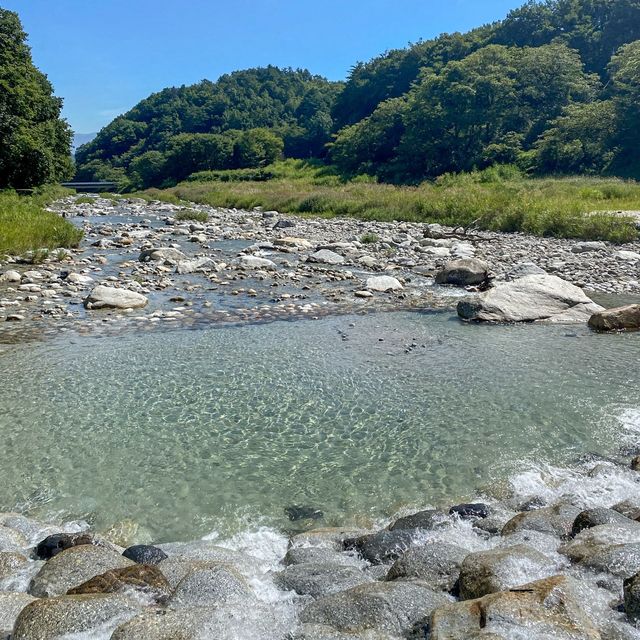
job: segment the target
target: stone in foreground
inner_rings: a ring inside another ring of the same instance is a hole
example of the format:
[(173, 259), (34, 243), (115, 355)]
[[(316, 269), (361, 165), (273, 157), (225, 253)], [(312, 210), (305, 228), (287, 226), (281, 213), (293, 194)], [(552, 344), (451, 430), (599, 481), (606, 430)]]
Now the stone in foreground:
[(395, 278), (390, 276), (374, 276), (367, 279), (366, 284), (366, 288), (371, 291), (382, 292), (382, 293), (391, 291), (402, 290), (403, 288), (402, 284)]
[(126, 309), (141, 308), (147, 305), (148, 299), (143, 295), (139, 293), (124, 289), (115, 288), (99, 285), (93, 289), (89, 295), (84, 301), (84, 307), (90, 310), (103, 309)]
[(484, 284), (488, 278), (488, 266), (485, 262), (472, 258), (451, 261), (436, 275), (435, 283), (442, 285), (449, 285), (463, 287)]
[(591, 328), (597, 331), (613, 331), (636, 330), (640, 329), (640, 304), (635, 304), (601, 311), (591, 316), (588, 323)]
[(555, 576), (506, 591), (491, 594), (479, 599), (460, 602), (436, 609), (431, 617), (430, 640), (467, 640), (471, 638), (503, 638), (507, 640), (519, 638), (566, 640), (601, 640), (601, 636), (591, 620), (579, 604), (579, 584), (571, 578), (564, 576)]
[(460, 301), (457, 308), (458, 314), (462, 319), (477, 322), (511, 323), (545, 321), (560, 323), (576, 323), (587, 322), (592, 315), (604, 309), (596, 304), (579, 288), (556, 276), (548, 275), (530, 275), (504, 284), (500, 284), (473, 300)]

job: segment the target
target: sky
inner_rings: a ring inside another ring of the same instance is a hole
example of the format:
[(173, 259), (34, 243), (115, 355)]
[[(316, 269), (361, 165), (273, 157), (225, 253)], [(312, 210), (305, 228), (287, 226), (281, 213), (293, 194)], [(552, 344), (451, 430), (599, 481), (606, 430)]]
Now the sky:
[(57, 95), (64, 99), (64, 114), (76, 133), (94, 133), (147, 96), (166, 87), (194, 83), (204, 79), (214, 80), (224, 73), (269, 64), (285, 67), (304, 68), (333, 80), (344, 80), (355, 63), (368, 60), (389, 49), (404, 47), (409, 43), (431, 38), (443, 32), (462, 31), (503, 18), (510, 10), (523, 4), (525, 0), (325, 0), (311, 2), (302, 0), (0, 0), (0, 6), (18, 12), (28, 34), (35, 64), (50, 78)]

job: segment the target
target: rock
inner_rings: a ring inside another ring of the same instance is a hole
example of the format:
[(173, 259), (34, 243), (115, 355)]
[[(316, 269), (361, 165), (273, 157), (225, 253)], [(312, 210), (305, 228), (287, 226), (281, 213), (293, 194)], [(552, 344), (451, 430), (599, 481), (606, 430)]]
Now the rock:
[(21, 281), (22, 277), (18, 271), (12, 270), (8, 270), (1, 274), (0, 275), (0, 282), (17, 283)]
[(518, 639), (563, 640), (601, 640), (601, 635), (580, 604), (579, 584), (568, 576), (555, 576), (510, 590), (487, 595), (482, 598), (443, 606), (434, 611), (430, 621), (430, 640), (464, 640), (497, 637), (506, 640)]
[(103, 285), (99, 285), (93, 289), (89, 295), (84, 301), (84, 307), (90, 310), (109, 308), (125, 309), (134, 308), (141, 308), (147, 305), (148, 301), (147, 297), (139, 293), (124, 289), (109, 287)]
[(628, 578), (640, 571), (640, 543), (611, 545), (594, 550), (580, 561), (580, 566), (588, 568), (597, 572), (606, 572), (618, 577), (624, 578)]
[(284, 238), (276, 238), (273, 242), (274, 246), (279, 247), (283, 247), (287, 249), (295, 249), (300, 250), (309, 249), (313, 246), (312, 243), (307, 240), (302, 238), (290, 237), (286, 237)]
[(579, 242), (573, 245), (571, 249), (572, 253), (576, 253), (603, 252), (608, 250), (608, 246), (604, 242), (598, 241), (591, 241), (589, 242)]
[(108, 627), (114, 627), (135, 616), (140, 610), (140, 605), (136, 605), (131, 599), (119, 594), (64, 596), (36, 600), (25, 607), (17, 618), (11, 640), (55, 640), (75, 634), (88, 634), (83, 637), (89, 637), (90, 632), (100, 630), (103, 634)]
[(366, 284), (366, 288), (371, 291), (384, 292), (394, 291), (403, 289), (403, 285), (395, 278), (390, 276), (374, 276), (367, 279)]
[(297, 225), (296, 224), (293, 220), (282, 219), (277, 221), (273, 228), (274, 229), (276, 230), (290, 228), (291, 228)]
[(330, 250), (326, 249), (322, 249), (310, 255), (307, 260), (308, 262), (317, 263), (322, 263), (332, 265), (339, 265), (344, 263), (345, 261), (344, 257)]
[(76, 273), (69, 273), (65, 279), (65, 281), (74, 284), (83, 285), (87, 285), (93, 282), (93, 278), (89, 276)]
[(588, 323), (591, 328), (597, 331), (614, 331), (635, 330), (640, 329), (640, 304), (634, 304), (606, 310), (593, 314)]
[(422, 580), (437, 590), (450, 591), (454, 589), (459, 577), (462, 562), (469, 552), (465, 549), (455, 545), (444, 543), (433, 543), (411, 548), (398, 558), (386, 575), (386, 580), (390, 581), (398, 579), (413, 578)]
[(549, 576), (553, 574), (555, 566), (551, 560), (539, 552), (525, 545), (517, 545), (509, 547), (494, 549), (472, 553), (466, 556), (461, 565), (459, 584), (461, 597), (465, 600), (479, 598), (490, 593), (506, 590), (513, 587)]
[(626, 614), (628, 618), (632, 623), (636, 623), (640, 621), (640, 573), (637, 573), (624, 580), (623, 586), (624, 594), (624, 605)]
[(0, 637), (4, 638), (10, 634), (20, 613), (27, 605), (36, 600), (34, 597), (24, 593), (0, 592)]
[(305, 505), (293, 505), (284, 508), (284, 512), (288, 517), (290, 521), (294, 522), (302, 520), (317, 520), (321, 519), (325, 516), (321, 510), (311, 506)]
[(156, 565), (168, 558), (167, 554), (161, 549), (157, 547), (149, 545), (135, 545), (125, 549), (122, 555), (136, 563), (150, 565)]
[(490, 509), (487, 504), (479, 503), (473, 503), (469, 504), (463, 504), (450, 507), (449, 514), (457, 516), (462, 519), (469, 519), (478, 518), (482, 519), (488, 517), (490, 514)]
[(586, 322), (594, 314), (603, 309), (596, 304), (579, 288), (555, 276), (549, 275), (532, 275), (496, 286), (472, 301), (462, 301), (458, 303), (458, 315), (463, 319), (472, 321), (499, 322), (505, 323), (518, 322), (548, 321), (563, 323), (571, 323)]
[(580, 508), (574, 506), (566, 503), (562, 503), (549, 507), (520, 513), (507, 522), (503, 528), (502, 533), (503, 536), (508, 535), (517, 531), (528, 530), (538, 531), (542, 533), (546, 533), (561, 537), (567, 536), (571, 533), (574, 521), (581, 512)]
[(629, 522), (628, 518), (614, 510), (601, 507), (596, 507), (582, 512), (577, 516), (573, 524), (571, 534), (575, 536), (586, 529), (605, 524), (612, 524), (621, 523), (625, 524)]
[(361, 563), (355, 556), (347, 553), (340, 553), (330, 548), (320, 547), (305, 547), (301, 546), (290, 548), (284, 558), (283, 563), (286, 566), (301, 564), (326, 564), (348, 566), (354, 566)]
[(612, 524), (597, 525), (583, 530), (571, 540), (560, 547), (559, 552), (567, 556), (574, 562), (580, 562), (607, 548), (612, 545), (640, 544), (640, 523), (628, 519), (627, 523), (622, 521)]
[(640, 471), (640, 456), (635, 456), (632, 460), (630, 464), (630, 468), (634, 471)]
[(157, 598), (165, 598), (169, 596), (171, 589), (164, 575), (156, 566), (136, 564), (131, 566), (120, 569), (111, 570), (92, 578), (86, 582), (69, 590), (66, 595), (76, 595), (120, 592), (130, 589), (147, 593)]
[(293, 536), (290, 542), (290, 548), (297, 548), (303, 546), (308, 546), (332, 549), (336, 551), (342, 551), (345, 540), (355, 538), (366, 534), (362, 529), (330, 527), (323, 528), (315, 528), (309, 531)]
[(9, 551), (21, 551), (30, 546), (25, 536), (18, 531), (3, 525), (0, 528), (0, 551), (4, 552)]
[(138, 260), (142, 262), (156, 261), (164, 263), (175, 264), (186, 260), (187, 256), (182, 252), (172, 247), (167, 247), (165, 248), (156, 248), (144, 250), (140, 253)]
[(388, 527), (390, 531), (400, 530), (419, 529), (431, 530), (449, 521), (443, 511), (435, 510), (425, 510), (398, 519)]
[(418, 621), (427, 618), (436, 607), (441, 606), (451, 600), (443, 594), (434, 592), (426, 583), (418, 582), (394, 581), (390, 582), (366, 584), (318, 599), (303, 610), (299, 616), (302, 623), (327, 625), (339, 631), (350, 633), (357, 633), (369, 630), (384, 632), (394, 635), (404, 635), (409, 633)]
[(296, 630), (287, 636), (287, 640), (360, 640), (390, 640), (390, 636), (386, 634), (378, 634), (374, 632), (367, 632), (366, 636), (347, 634), (341, 632), (327, 625), (311, 624), (304, 624), (299, 626)]
[(0, 552), (0, 580), (3, 580), (11, 576), (27, 565), (28, 561), (26, 557), (23, 554), (15, 552)]
[(631, 262), (635, 262), (640, 261), (640, 253), (632, 251), (622, 250), (618, 250), (614, 255), (618, 258), (627, 261)]
[(515, 265), (503, 276), (503, 279), (507, 281), (511, 281), (519, 279), (526, 276), (535, 275), (544, 275), (546, 274), (545, 270), (541, 268), (533, 262), (523, 262)]
[(450, 285), (462, 287), (485, 284), (488, 278), (488, 266), (485, 262), (472, 258), (450, 261), (436, 276), (435, 283), (442, 285)]
[(44, 598), (66, 594), (68, 590), (81, 584), (98, 575), (113, 569), (123, 568), (133, 565), (131, 561), (112, 550), (94, 545), (74, 546), (59, 553), (49, 560), (32, 580), (28, 591), (34, 596)]
[(5, 321), (10, 322), (19, 322), (25, 320), (25, 316), (21, 314), (18, 314), (14, 313), (12, 314), (8, 314), (5, 319)]
[(637, 502), (629, 500), (624, 500), (612, 506), (611, 509), (626, 516), (628, 518), (633, 520), (637, 520), (640, 516), (640, 507)]
[(243, 577), (229, 565), (220, 565), (213, 568), (192, 569), (178, 584), (169, 602), (170, 607), (190, 607), (224, 603), (230, 600), (254, 598), (253, 593)]
[(383, 564), (395, 560), (399, 557), (415, 544), (416, 530), (397, 530), (391, 531), (385, 530), (345, 540), (343, 544), (345, 550), (356, 550), (360, 556), (373, 564)]
[(213, 259), (206, 257), (202, 257), (191, 260), (183, 260), (178, 262), (176, 266), (176, 273), (181, 274), (189, 274), (199, 272), (203, 272), (218, 271), (218, 264)]
[(365, 299), (372, 298), (374, 294), (372, 292), (364, 290), (360, 290), (362, 291), (356, 291), (354, 294), (355, 297)]
[(372, 581), (363, 572), (353, 566), (344, 566), (327, 563), (310, 563), (306, 564), (297, 564), (289, 566), (283, 571), (275, 575), (274, 580), (275, 584), (283, 590), (294, 591), (300, 595), (306, 595), (316, 598), (351, 588)]
[(169, 560), (189, 560), (221, 563), (231, 565), (237, 567), (253, 567), (256, 563), (256, 559), (243, 553), (218, 546), (212, 541), (204, 541), (181, 542), (156, 545), (169, 556)]
[(250, 255), (249, 255), (239, 257), (239, 262), (242, 267), (252, 269), (260, 269), (273, 270), (277, 269), (277, 265), (272, 261), (268, 259)]
[(82, 533), (74, 534), (61, 533), (48, 536), (37, 545), (35, 551), (37, 557), (44, 560), (48, 560), (58, 554), (65, 550), (75, 546), (97, 544), (97, 540), (90, 533)]

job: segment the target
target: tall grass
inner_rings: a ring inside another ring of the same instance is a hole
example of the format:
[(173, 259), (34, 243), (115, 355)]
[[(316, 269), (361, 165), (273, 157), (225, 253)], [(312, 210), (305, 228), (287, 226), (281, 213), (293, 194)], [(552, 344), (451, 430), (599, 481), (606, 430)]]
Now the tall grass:
[(172, 201), (185, 200), (217, 206), (251, 209), (258, 206), (283, 212), (324, 216), (351, 216), (367, 220), (434, 222), (510, 232), (519, 231), (535, 235), (625, 242), (638, 239), (638, 232), (631, 218), (613, 214), (617, 211), (640, 210), (640, 184), (632, 181), (587, 177), (534, 179), (525, 177), (512, 167), (499, 167), (473, 173), (441, 176), (438, 180), (411, 187), (379, 184), (366, 175), (347, 182), (342, 180), (331, 167), (300, 161), (289, 160), (268, 167), (263, 171), (273, 176), (267, 180), (222, 179), (220, 171), (201, 174), (168, 190), (152, 192), (153, 197)]
[(66, 195), (69, 191), (54, 187), (38, 190), (32, 196), (20, 196), (12, 191), (0, 191), (0, 255), (17, 255), (31, 251), (77, 246), (82, 237), (82, 232), (69, 222), (55, 214), (43, 210), (44, 206), (53, 199)]

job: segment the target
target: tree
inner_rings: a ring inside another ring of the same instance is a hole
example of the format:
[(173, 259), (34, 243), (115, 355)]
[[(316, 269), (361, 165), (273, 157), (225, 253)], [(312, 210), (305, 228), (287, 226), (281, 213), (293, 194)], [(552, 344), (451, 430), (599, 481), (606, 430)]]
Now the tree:
[(31, 187), (68, 178), (73, 172), (70, 151), (72, 135), (68, 125), (61, 117), (62, 101), (54, 96), (52, 87), (45, 75), (33, 65), (30, 50), (26, 43), (26, 37), (17, 14), (0, 8), (0, 188), (12, 187), (17, 188)]
[(283, 140), (271, 131), (263, 128), (256, 128), (241, 133), (235, 145), (234, 154), (236, 168), (251, 168), (263, 166), (273, 163), (282, 156), (284, 145)]

